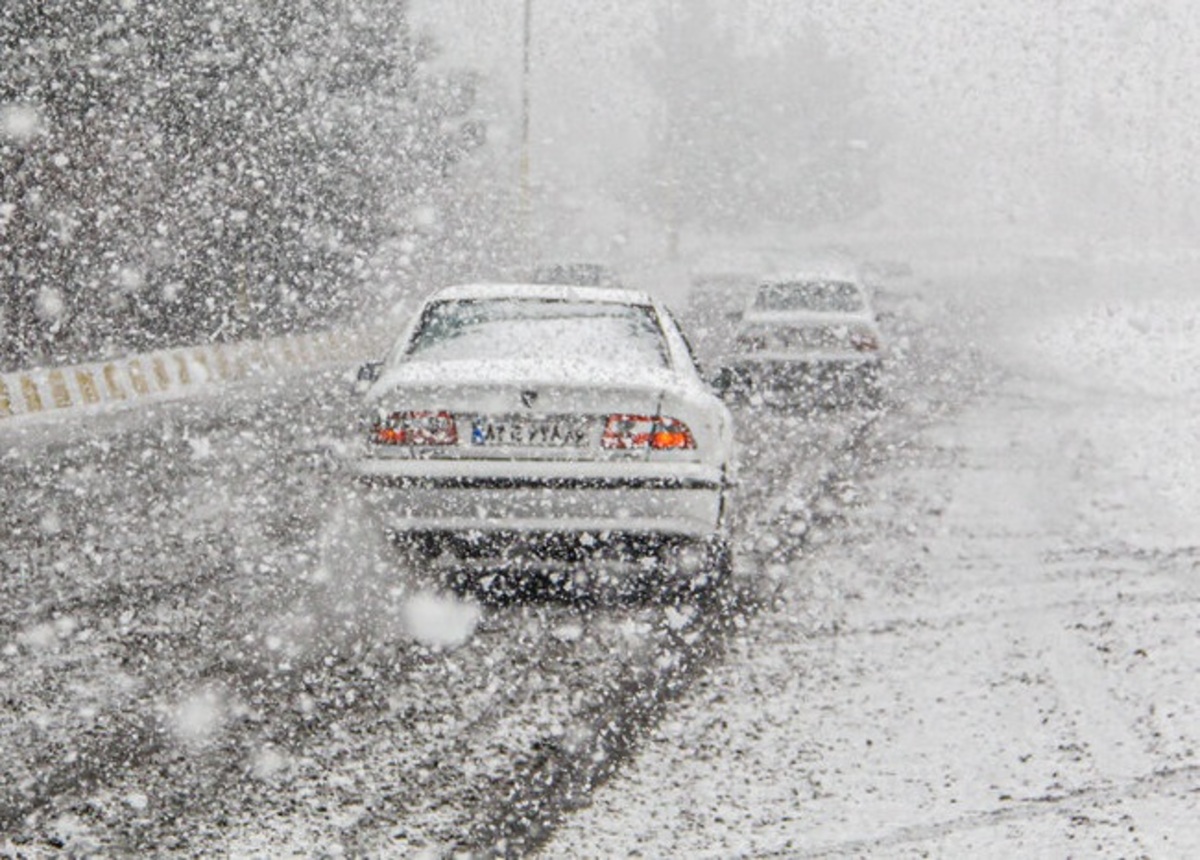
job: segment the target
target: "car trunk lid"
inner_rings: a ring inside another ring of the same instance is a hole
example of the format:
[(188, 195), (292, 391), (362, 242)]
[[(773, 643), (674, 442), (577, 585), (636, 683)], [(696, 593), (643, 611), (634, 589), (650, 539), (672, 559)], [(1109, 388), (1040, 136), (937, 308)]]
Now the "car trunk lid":
[(430, 423), (443, 429), (435, 444), (372, 445), (374, 456), (492, 459), (645, 459), (646, 450), (615, 450), (605, 444), (604, 433), (614, 415), (658, 417), (671, 379), (668, 369), (600, 361), (574, 361), (567, 366), (523, 360), (464, 360), (435, 362), (407, 362), (384, 373), (369, 394), (373, 422)]

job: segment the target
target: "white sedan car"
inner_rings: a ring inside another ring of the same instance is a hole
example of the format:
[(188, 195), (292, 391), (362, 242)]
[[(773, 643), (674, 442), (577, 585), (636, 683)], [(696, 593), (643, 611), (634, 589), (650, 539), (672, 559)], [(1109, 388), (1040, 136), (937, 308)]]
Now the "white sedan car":
[(734, 457), (732, 420), (728, 410), (702, 379), (687, 342), (666, 308), (644, 293), (623, 289), (521, 284), (484, 284), (445, 288), (428, 298), (378, 370), (365, 395), (368, 406), (366, 436), (354, 468), (389, 530), (431, 556), (495, 556), (517, 552), (572, 560), (611, 550), (624, 559), (664, 558), (691, 576), (722, 578), (731, 564), (728, 537)]
[(865, 288), (856, 274), (844, 270), (767, 278), (759, 284), (742, 316), (735, 334), (733, 350), (724, 361), (723, 385), (737, 394), (760, 393), (788, 400), (816, 396), (858, 397), (873, 401), (880, 397), (880, 375), (883, 358), (881, 334)]

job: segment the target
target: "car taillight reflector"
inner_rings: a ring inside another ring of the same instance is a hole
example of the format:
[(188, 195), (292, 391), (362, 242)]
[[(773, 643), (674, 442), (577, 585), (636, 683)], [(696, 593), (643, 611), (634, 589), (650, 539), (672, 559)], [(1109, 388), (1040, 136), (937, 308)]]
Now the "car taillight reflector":
[(372, 440), (378, 444), (394, 445), (431, 446), (458, 444), (457, 430), (454, 418), (450, 413), (443, 411), (404, 411), (390, 414), (376, 423), (373, 429)]
[(850, 337), (851, 345), (857, 350), (862, 352), (875, 351), (879, 348), (878, 340), (874, 332), (867, 329), (851, 330)]
[(688, 450), (696, 448), (695, 441), (689, 428), (682, 422), (670, 417), (616, 414), (609, 416), (601, 442), (602, 448), (612, 450), (650, 449), (655, 450)]

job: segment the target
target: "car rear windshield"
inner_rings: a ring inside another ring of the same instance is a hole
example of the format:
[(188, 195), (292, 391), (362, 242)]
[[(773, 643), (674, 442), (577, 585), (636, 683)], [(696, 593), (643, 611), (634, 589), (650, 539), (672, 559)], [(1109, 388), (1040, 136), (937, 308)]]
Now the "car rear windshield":
[(602, 264), (586, 263), (559, 263), (555, 264), (544, 264), (535, 268), (531, 279), (534, 284), (563, 284), (585, 286), (614, 286), (619, 282), (612, 271)]
[(423, 360), (486, 359), (525, 359), (561, 361), (583, 358), (655, 366), (669, 366), (667, 343), (653, 307), (644, 305), (548, 299), (485, 299), (442, 301), (428, 306), (406, 352), (407, 357)]
[(808, 311), (831, 312), (857, 312), (863, 310), (865, 306), (861, 292), (856, 285), (850, 282), (830, 280), (815, 280), (772, 283), (760, 286), (754, 299), (754, 309), (764, 311)]

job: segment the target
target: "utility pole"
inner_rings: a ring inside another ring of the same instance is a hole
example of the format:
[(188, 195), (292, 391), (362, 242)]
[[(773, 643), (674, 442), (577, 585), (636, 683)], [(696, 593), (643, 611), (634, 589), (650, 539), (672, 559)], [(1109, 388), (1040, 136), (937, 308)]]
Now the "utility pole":
[[(673, 71), (670, 75), (665, 107), (666, 118), (665, 147), (667, 152), (666, 171), (666, 229), (667, 259), (672, 262), (678, 262), (680, 239), (679, 171), (676, 164), (677, 156), (677, 117), (673, 105), (682, 90), (683, 83)], [(677, 8), (675, 0), (667, 0), (667, 23), (669, 30), (665, 42), (669, 45), (667, 63), (677, 63), (681, 53), (678, 30)]]
[(532, 235), (531, 169), (530, 160), (531, 138), (531, 98), (532, 28), (533, 0), (524, 0), (522, 55), (520, 161), (519, 172), (520, 194), (520, 204), (525, 255), (527, 263), (531, 263)]

